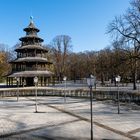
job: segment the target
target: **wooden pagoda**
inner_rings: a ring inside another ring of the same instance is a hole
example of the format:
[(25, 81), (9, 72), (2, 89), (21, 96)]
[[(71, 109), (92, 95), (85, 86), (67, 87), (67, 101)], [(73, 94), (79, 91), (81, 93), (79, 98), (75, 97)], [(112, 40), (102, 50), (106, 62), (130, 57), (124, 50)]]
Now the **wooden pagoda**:
[(34, 84), (34, 77), (36, 77), (37, 76), (39, 80), (38, 83), (41, 86), (46, 86), (53, 74), (50, 70), (49, 72), (50, 67), (52, 63), (48, 61), (47, 57), (48, 50), (42, 46), (42, 42), (44, 41), (42, 38), (38, 37), (37, 33), (39, 32), (39, 29), (35, 27), (32, 17), (30, 20), (30, 25), (29, 23), (28, 27), (24, 28), (25, 33), (26, 31), (26, 36), (22, 37), (19, 39), (21, 42), (21, 46), (14, 50), (17, 52), (17, 58), (14, 60), (10, 62), (12, 66), (12, 70), (10, 74), (7, 77), (7, 85), (13, 85), (14, 82), (18, 77), (19, 81), (19, 85), (24, 86), (33, 86)]

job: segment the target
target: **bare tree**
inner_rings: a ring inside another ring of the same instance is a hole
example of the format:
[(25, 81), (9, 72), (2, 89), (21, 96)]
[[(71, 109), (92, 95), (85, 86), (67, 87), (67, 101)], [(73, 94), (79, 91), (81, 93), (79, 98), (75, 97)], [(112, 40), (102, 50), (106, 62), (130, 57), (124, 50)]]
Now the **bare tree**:
[(51, 43), (52, 49), (54, 56), (54, 60), (55, 70), (56, 76), (57, 76), (59, 81), (62, 81), (63, 76), (66, 75), (66, 68), (67, 58), (70, 50), (72, 46), (71, 43), (71, 38), (69, 36), (65, 35), (59, 35), (57, 36), (53, 39)]
[(136, 84), (137, 76), (136, 78), (137, 70), (137, 64), (140, 57), (139, 58), (140, 52), (140, 0), (133, 0), (131, 3), (131, 8), (129, 8), (127, 12), (123, 15), (119, 17), (115, 17), (115, 19), (109, 24), (108, 29), (108, 33), (109, 33), (114, 36), (115, 34), (115, 39), (116, 39), (124, 45), (122, 46), (126, 46), (125, 47), (126, 52), (128, 52), (128, 50), (130, 50), (129, 53), (130, 54), (128, 58), (130, 60), (132, 67), (131, 66), (131, 71), (133, 82), (133, 87), (134, 91), (136, 88)]
[(9, 62), (10, 59), (11, 61), (12, 54), (10, 53), (9, 46), (4, 44), (0, 44), (0, 78), (1, 82), (4, 78), (4, 76), (6, 76), (11, 69)]

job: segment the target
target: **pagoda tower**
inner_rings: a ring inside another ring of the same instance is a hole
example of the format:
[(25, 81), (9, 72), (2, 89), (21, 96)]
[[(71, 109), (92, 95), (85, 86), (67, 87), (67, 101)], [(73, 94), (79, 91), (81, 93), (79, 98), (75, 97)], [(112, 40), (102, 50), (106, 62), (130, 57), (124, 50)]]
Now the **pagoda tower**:
[(53, 74), (50, 70), (49, 72), (50, 67), (52, 63), (48, 61), (47, 56), (46, 58), (48, 51), (46, 47), (45, 49), (42, 45), (43, 40), (44, 41), (42, 38), (38, 37), (37, 33), (40, 31), (39, 29), (35, 27), (34, 23), (32, 18), (30, 18), (30, 22), (28, 26), (29, 27), (24, 28), (25, 33), (26, 31), (26, 36), (22, 37), (19, 39), (21, 42), (21, 46), (15, 49), (15, 50), (17, 54), (17, 58), (14, 60), (10, 62), (12, 66), (12, 70), (10, 74), (8, 75), (7, 80), (7, 85), (13, 85), (13, 83), (14, 79), (18, 78), (19, 80), (19, 85), (24, 86), (33, 86), (34, 84), (34, 77), (36, 77), (37, 76), (39, 80), (38, 83), (41, 86), (46, 86), (46, 85)]

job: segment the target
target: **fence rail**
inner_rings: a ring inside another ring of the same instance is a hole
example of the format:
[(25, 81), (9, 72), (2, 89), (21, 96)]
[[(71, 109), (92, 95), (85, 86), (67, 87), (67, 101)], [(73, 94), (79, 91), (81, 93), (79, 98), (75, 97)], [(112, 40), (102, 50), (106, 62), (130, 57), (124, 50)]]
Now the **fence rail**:
[[(37, 88), (37, 92), (38, 96), (62, 96), (66, 95), (68, 97), (81, 97), (88, 98), (90, 95), (89, 90), (85, 89), (53, 89)], [(35, 94), (35, 88), (25, 88), (27, 89), (22, 88), (16, 89), (18, 88), (15, 88), (11, 89), (1, 89), (0, 92), (0, 97), (8, 97), (17, 96), (17, 93), (20, 96), (34, 96)], [(97, 99), (102, 100), (108, 99), (109, 100), (113, 100), (117, 101), (117, 91), (107, 91), (93, 90), (93, 97)], [(126, 91), (121, 91), (119, 92), (120, 96), (120, 101), (131, 102), (140, 102), (140, 94), (138, 93), (134, 93)]]

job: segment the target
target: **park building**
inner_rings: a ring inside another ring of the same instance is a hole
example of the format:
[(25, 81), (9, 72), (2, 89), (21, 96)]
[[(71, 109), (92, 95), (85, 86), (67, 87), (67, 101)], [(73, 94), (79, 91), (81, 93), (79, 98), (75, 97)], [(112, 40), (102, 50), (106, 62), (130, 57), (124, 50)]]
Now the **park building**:
[(18, 84), (21, 86), (33, 86), (34, 84), (34, 77), (38, 77), (38, 85), (42, 86), (46, 86), (50, 81), (52, 78), (53, 74), (50, 70), (52, 63), (47, 59), (48, 49), (44, 47), (43, 48), (42, 42), (45, 41), (36, 34), (40, 31), (39, 29), (35, 27), (32, 17), (31, 16), (30, 21), (28, 27), (24, 28), (25, 33), (26, 31), (26, 36), (20, 38), (21, 44), (18, 48), (15, 49), (17, 56), (15, 57), (18, 57), (14, 60), (10, 62), (12, 67), (11, 73), (7, 76), (7, 85), (10, 86), (14, 85), (15, 79), (19, 78), (18, 79)]

